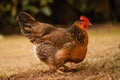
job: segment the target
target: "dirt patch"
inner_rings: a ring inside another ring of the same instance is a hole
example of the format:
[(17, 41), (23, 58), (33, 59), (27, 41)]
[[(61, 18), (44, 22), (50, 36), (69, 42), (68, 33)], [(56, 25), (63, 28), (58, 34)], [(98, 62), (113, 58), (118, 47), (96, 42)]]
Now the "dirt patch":
[(48, 68), (33, 56), (32, 45), (27, 38), (21, 36), (15, 35), (17, 36), (5, 36), (3, 40), (0, 41), (0, 80), (119, 80), (120, 78), (120, 37), (120, 28), (114, 27), (116, 28), (111, 27), (113, 28), (107, 29), (108, 28), (100, 29), (100, 28), (96, 30), (94, 29), (90, 29), (89, 32), (89, 40), (88, 51), (87, 55), (85, 59), (82, 63), (78, 64), (72, 64), (74, 65), (68, 64), (69, 66), (77, 68), (78, 70), (77, 72), (69, 73), (57, 73), (59, 72), (54, 73), (50, 73), (48, 70)]

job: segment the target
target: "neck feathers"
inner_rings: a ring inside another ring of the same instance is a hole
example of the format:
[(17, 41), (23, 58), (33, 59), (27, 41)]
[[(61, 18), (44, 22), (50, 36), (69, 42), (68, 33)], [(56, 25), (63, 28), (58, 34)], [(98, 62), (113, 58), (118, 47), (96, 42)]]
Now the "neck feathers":
[(84, 45), (83, 46), (88, 44), (88, 35), (86, 31), (77, 27), (78, 26), (74, 25), (69, 29), (69, 33), (70, 32), (73, 39), (73, 41), (74, 39), (76, 43), (80, 45)]

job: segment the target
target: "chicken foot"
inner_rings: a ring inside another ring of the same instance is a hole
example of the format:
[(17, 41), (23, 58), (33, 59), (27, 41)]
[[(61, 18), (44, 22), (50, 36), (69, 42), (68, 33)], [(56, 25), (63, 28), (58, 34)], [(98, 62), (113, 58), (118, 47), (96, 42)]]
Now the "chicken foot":
[(78, 69), (71, 68), (67, 66), (63, 65), (62, 68), (59, 69), (60, 71), (65, 72), (76, 72), (77, 70)]

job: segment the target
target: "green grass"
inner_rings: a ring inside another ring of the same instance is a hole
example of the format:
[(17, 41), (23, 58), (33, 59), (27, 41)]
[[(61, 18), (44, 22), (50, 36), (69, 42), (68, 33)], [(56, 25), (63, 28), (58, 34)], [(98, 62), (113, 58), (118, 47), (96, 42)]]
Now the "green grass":
[[(104, 25), (95, 25), (95, 27), (94, 29), (90, 29), (88, 30), (89, 36), (89, 40), (88, 51), (87, 55), (85, 59), (82, 63), (76, 65), (76, 64), (73, 65), (69, 64), (67, 65), (74, 67), (75, 67), (80, 71), (76, 72), (67, 74), (63, 73), (63, 74), (57, 72), (57, 73), (52, 74), (47, 71), (48, 69), (48, 67), (35, 58), (33, 53), (32, 46), (32, 45), (27, 38), (24, 37), (19, 35), (10, 36), (6, 36), (1, 40), (0, 41), (0, 80), (2, 79), (19, 80), (31, 80), (42, 79), (51, 80), (55, 79), (62, 80), (119, 80), (120, 78), (120, 26), (118, 25), (114, 26), (110, 24), (106, 24)], [(104, 26), (102, 28), (98, 27), (100, 26)]]

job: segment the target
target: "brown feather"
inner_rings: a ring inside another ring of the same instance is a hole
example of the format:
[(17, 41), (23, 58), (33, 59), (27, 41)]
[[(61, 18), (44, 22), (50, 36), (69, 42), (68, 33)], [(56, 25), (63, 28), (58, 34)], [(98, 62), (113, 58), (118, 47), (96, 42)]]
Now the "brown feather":
[(83, 29), (83, 25), (79, 23), (81, 22), (80, 21), (76, 21), (68, 30), (61, 28), (57, 28), (49, 24), (43, 23), (40, 22), (35, 20), (33, 17), (26, 13), (20, 13), (18, 16), (18, 21), (20, 25), (21, 29), (22, 32), (24, 36), (28, 37), (31, 42), (36, 46), (35, 50), (36, 54), (40, 60), (47, 64), (51, 70), (56, 70), (62, 66), (65, 67), (64, 64), (67, 62), (73, 62), (78, 63), (84, 60), (85, 57), (87, 52), (88, 36), (87, 31)]

